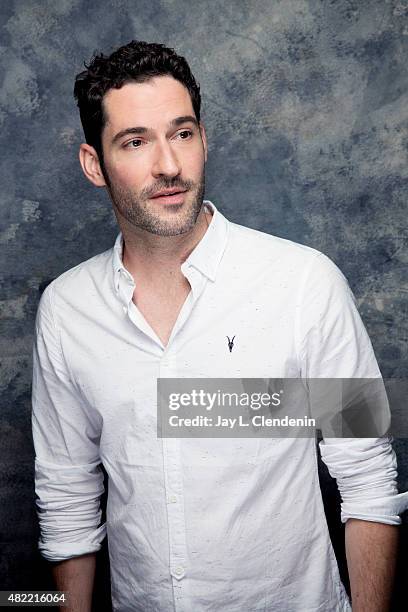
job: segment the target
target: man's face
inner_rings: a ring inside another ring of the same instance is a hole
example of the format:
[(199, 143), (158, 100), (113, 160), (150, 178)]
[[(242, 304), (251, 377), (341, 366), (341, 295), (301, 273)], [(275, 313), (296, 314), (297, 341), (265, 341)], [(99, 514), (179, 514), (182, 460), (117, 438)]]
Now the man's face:
[[(204, 193), (204, 173), (207, 150), (204, 128), (197, 124), (189, 92), (180, 82), (169, 76), (160, 76), (143, 83), (128, 83), (119, 89), (108, 90), (103, 102), (105, 115), (107, 120), (102, 135), (102, 143), (104, 154), (105, 179), (118, 219), (123, 218), (132, 225), (157, 235), (168, 236), (183, 234), (194, 226), (202, 205)], [(158, 191), (179, 189), (179, 194), (155, 197)]]

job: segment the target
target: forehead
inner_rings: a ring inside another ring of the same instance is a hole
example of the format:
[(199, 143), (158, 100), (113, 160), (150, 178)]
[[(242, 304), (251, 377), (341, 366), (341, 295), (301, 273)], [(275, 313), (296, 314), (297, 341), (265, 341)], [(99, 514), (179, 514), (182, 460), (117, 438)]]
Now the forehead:
[(106, 119), (105, 130), (109, 132), (119, 130), (133, 125), (156, 128), (166, 124), (175, 117), (183, 115), (194, 115), (190, 94), (185, 86), (171, 76), (160, 76), (143, 83), (127, 83), (119, 89), (110, 89), (103, 99), (103, 108)]

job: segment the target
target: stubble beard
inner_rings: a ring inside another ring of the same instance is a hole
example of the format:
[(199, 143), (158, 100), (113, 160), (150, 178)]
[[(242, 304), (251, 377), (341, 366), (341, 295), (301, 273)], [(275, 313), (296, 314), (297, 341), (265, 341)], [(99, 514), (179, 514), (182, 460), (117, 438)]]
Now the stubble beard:
[(165, 236), (174, 236), (186, 233), (194, 227), (203, 204), (205, 188), (205, 167), (203, 167), (200, 179), (197, 183), (190, 181), (163, 181), (155, 186), (154, 191), (173, 188), (187, 189), (186, 200), (181, 206), (173, 205), (169, 206), (167, 212), (164, 204), (162, 213), (152, 209), (152, 203), (149, 199), (152, 195), (151, 189), (138, 192), (113, 184), (109, 177), (105, 176), (108, 191), (115, 210), (132, 225), (156, 235)]

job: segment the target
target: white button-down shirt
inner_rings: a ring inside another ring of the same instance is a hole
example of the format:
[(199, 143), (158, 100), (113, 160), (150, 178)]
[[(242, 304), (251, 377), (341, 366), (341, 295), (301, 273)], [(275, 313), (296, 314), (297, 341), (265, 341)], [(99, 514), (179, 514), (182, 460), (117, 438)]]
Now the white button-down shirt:
[[(349, 611), (350, 605), (340, 578), (326, 523), (318, 478), (315, 440), (310, 438), (248, 439), (157, 439), (156, 384), (158, 377), (266, 378), (327, 377), (379, 377), (373, 350), (343, 275), (328, 258), (316, 250), (228, 222), (211, 202), (205, 203), (214, 213), (209, 229), (180, 269), (192, 286), (165, 347), (132, 301), (135, 282), (122, 263), (122, 235), (111, 249), (75, 267), (51, 283), (42, 296), (37, 318), (33, 387), (33, 432), (36, 454), (36, 487), (41, 534), (39, 545), (44, 557), (54, 562), (98, 550), (107, 530), (111, 569), (113, 610), (118, 611), (162, 612)], [(342, 521), (352, 517), (398, 525), (398, 514), (408, 505), (407, 494), (397, 494), (395, 456), (388, 439), (326, 439), (320, 444), (322, 455), (342, 494)], [(107, 525), (100, 525), (99, 498), (103, 491), (102, 463), (108, 475)], [(227, 337), (235, 336), (233, 350), (229, 352)]]

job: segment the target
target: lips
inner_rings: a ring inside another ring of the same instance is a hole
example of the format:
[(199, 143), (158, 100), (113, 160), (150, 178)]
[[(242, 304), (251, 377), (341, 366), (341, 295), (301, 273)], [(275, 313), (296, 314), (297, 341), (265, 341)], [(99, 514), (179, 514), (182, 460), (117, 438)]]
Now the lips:
[(172, 189), (170, 190), (163, 190), (159, 192), (156, 192), (156, 194), (152, 196), (152, 199), (161, 198), (159, 197), (164, 197), (181, 194), (181, 193), (185, 193), (186, 190), (176, 189)]
[(170, 190), (164, 190), (160, 192), (150, 198), (161, 204), (175, 204), (180, 205), (184, 203), (185, 193), (186, 195), (187, 190), (180, 190), (174, 189)]

